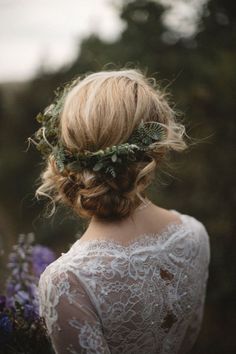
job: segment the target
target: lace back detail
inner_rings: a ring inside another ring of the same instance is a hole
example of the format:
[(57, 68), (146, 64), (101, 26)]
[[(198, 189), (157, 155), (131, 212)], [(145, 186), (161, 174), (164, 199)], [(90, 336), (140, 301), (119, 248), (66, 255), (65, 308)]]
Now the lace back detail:
[(41, 315), (45, 317), (47, 326), (55, 352), (59, 354), (70, 353), (93, 353), (102, 354), (106, 353), (175, 354), (179, 353), (184, 354), (191, 350), (200, 329), (203, 313), (210, 255), (208, 234), (203, 224), (190, 216), (182, 215), (181, 222), (172, 222), (159, 233), (151, 234), (143, 234), (124, 245), (110, 239), (81, 241), (77, 240), (68, 252), (64, 254), (46, 268), (40, 278), (39, 289)]

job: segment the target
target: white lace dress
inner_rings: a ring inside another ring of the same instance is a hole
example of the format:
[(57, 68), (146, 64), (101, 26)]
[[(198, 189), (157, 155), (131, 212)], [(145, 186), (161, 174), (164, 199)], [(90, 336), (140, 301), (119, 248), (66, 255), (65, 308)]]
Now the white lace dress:
[(77, 240), (68, 251), (47, 267), (40, 278), (39, 285), (40, 315), (44, 317), (55, 352), (60, 354), (71, 353), (153, 354), (163, 354), (188, 353), (197, 338), (200, 329), (203, 313), (210, 255), (208, 234), (203, 224), (194, 217), (171, 210), (180, 216), (181, 223), (173, 222), (168, 225), (163, 232), (156, 234), (147, 234), (141, 235), (127, 245), (123, 245), (111, 240), (97, 240), (83, 241)]

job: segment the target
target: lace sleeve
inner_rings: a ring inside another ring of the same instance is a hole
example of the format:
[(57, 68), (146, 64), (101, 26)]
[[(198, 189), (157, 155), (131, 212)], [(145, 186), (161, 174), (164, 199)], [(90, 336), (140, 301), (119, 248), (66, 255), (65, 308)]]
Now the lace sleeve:
[(111, 353), (104, 338), (100, 320), (92, 303), (86, 291), (76, 276), (72, 272), (66, 271), (55, 271), (53, 272), (45, 272), (41, 277), (39, 283), (39, 293), (40, 315), (44, 317), (49, 335), (54, 349), (57, 354), (63, 354), (70, 353), (74, 354), (81, 353), (99, 353), (106, 354)]
[(198, 287), (196, 290), (195, 305), (192, 312), (191, 321), (189, 326), (186, 332), (180, 349), (179, 354), (189, 353), (195, 343), (200, 331), (203, 318), (207, 283), (208, 277), (208, 270), (210, 258), (210, 251), (209, 236), (205, 227), (202, 223), (198, 222), (198, 227), (196, 230), (196, 234), (195, 236), (199, 237), (199, 242), (200, 244), (196, 271), (198, 273), (198, 277), (202, 281), (198, 283)]

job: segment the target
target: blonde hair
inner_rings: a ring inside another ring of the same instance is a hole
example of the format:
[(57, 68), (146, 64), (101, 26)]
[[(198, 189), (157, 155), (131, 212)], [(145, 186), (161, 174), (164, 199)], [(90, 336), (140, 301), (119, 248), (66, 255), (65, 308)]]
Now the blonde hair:
[(63, 203), (69, 206), (79, 215), (86, 218), (94, 216), (107, 219), (118, 219), (129, 216), (145, 197), (145, 190), (153, 178), (157, 165), (162, 161), (169, 150), (183, 151), (187, 146), (183, 138), (185, 131), (184, 125), (176, 121), (174, 111), (167, 102), (167, 94), (161, 91), (153, 79), (147, 79), (139, 70), (133, 70), (104, 71), (91, 74), (78, 82), (67, 95), (60, 117), (60, 138), (63, 144), (69, 149), (79, 151), (89, 150), (94, 151), (126, 142), (132, 133), (142, 121), (157, 121), (165, 126), (167, 130), (167, 136), (154, 151), (147, 152), (143, 160), (128, 164), (116, 178), (108, 178), (97, 171), (92, 171), (85, 169), (81, 172), (77, 173), (69, 171), (61, 173), (58, 169), (53, 156), (49, 156), (45, 170), (41, 174), (41, 184), (36, 191), (37, 199), (41, 196), (48, 196), (51, 200), (53, 206), (50, 216), (55, 212), (56, 203)]

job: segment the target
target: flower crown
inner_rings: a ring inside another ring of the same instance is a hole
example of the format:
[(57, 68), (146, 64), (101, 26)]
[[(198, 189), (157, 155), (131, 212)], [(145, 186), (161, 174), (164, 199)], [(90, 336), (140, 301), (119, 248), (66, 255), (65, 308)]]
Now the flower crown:
[(54, 101), (49, 106), (45, 108), (44, 112), (37, 115), (36, 120), (42, 125), (35, 133), (32, 138), (28, 138), (28, 142), (33, 142), (46, 160), (52, 154), (54, 158), (58, 169), (61, 173), (66, 169), (70, 171), (77, 172), (87, 169), (94, 171), (98, 171), (115, 178), (120, 169), (130, 162), (140, 160), (146, 151), (155, 150), (158, 143), (166, 138), (166, 127), (160, 123), (154, 121), (144, 122), (142, 121), (129, 138), (127, 142), (109, 147), (93, 152), (86, 150), (83, 152), (73, 152), (68, 150), (62, 143), (60, 139), (59, 122), (59, 118), (63, 108), (66, 96), (69, 92), (77, 83), (79, 79), (75, 79), (68, 83), (58, 87), (54, 92), (55, 96)]

